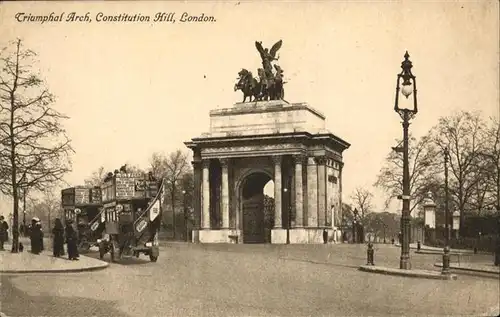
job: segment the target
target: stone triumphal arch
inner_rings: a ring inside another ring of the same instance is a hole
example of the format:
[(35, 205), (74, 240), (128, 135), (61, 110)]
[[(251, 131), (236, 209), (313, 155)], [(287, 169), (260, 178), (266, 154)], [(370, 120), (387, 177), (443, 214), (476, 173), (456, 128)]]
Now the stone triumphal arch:
[[(328, 231), (330, 239), (340, 238), (340, 221), (341, 217), (343, 152), (351, 145), (328, 131), (325, 126), (325, 116), (305, 103), (290, 103), (280, 100), (237, 103), (232, 108), (212, 110), (210, 114), (210, 131), (185, 143), (193, 151), (194, 181), (194, 204), (196, 228), (193, 233), (193, 241), (205, 243), (227, 243), (231, 242), (246, 243), (322, 243), (324, 228)], [(263, 191), (264, 185), (270, 180), (274, 181), (274, 201), (265, 198)]]

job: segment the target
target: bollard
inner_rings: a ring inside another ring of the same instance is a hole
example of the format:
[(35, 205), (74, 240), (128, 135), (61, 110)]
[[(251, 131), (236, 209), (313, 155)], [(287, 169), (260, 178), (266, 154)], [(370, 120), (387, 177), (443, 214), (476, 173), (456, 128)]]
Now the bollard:
[(370, 241), (368, 244), (367, 255), (367, 265), (374, 265), (374, 252), (373, 245)]
[(450, 264), (450, 250), (449, 246), (445, 246), (443, 255), (442, 264), (442, 274), (449, 274), (450, 272), (450, 268), (449, 270)]
[(421, 249), (421, 242), (419, 241), (417, 241), (417, 251), (420, 251)]

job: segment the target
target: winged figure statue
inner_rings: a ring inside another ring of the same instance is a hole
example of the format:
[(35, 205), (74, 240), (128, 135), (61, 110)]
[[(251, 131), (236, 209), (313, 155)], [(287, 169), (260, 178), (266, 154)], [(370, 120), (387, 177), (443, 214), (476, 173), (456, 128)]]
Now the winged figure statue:
[(281, 47), (282, 45), (282, 40), (280, 40), (272, 46), (270, 50), (269, 51), (266, 47), (265, 50), (262, 45), (262, 42), (256, 41), (255, 44), (256, 47), (261, 56), (262, 62), (263, 67), (267, 74), (273, 75), (272, 74), (272, 67), (271, 62), (279, 59), (279, 56), (276, 56), (276, 54)]

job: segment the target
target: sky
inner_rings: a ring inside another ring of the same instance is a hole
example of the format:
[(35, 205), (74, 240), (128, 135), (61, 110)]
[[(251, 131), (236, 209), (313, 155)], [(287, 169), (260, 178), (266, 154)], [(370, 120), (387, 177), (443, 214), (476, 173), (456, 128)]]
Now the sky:
[[(384, 194), (372, 186), (388, 152), (402, 134), (400, 118), (393, 110), (396, 80), (404, 53), (408, 50), (417, 79), (419, 112), (410, 126), (410, 132), (417, 137), (424, 135), (440, 118), (458, 110), (481, 110), (485, 116), (499, 116), (499, 1), (461, 1), (428, 1), (359, 2), (325, 1), (283, 2), (240, 1), (168, 2), (157, 1), (125, 2), (1, 2), (0, 7), (0, 47), (20, 37), (26, 46), (38, 53), (38, 67), (50, 90), (58, 98), (53, 107), (71, 117), (65, 124), (76, 153), (73, 157), (73, 172), (65, 178), (70, 185), (78, 185), (101, 165), (112, 171), (125, 163), (147, 168), (152, 153), (187, 150), (183, 143), (209, 130), (209, 110), (231, 107), (242, 99), (241, 92), (232, 91), (238, 71), (244, 67), (256, 73), (261, 60), (253, 42), (262, 41), (265, 48), (283, 39), (279, 63), (286, 73), (285, 99), (290, 102), (306, 102), (326, 115), (328, 130), (352, 144), (344, 153), (343, 195), (345, 202), (357, 186), (373, 190), (376, 208), (383, 208)], [(113, 23), (97, 22), (95, 17), (100, 12), (107, 16), (123, 13), (154, 16), (158, 12), (175, 12), (177, 23)], [(34, 16), (75, 12), (82, 15), (88, 12), (93, 22), (18, 22), (15, 17), (20, 12)], [(214, 23), (182, 23), (178, 20), (183, 12), (193, 15), (205, 14), (216, 18)]]

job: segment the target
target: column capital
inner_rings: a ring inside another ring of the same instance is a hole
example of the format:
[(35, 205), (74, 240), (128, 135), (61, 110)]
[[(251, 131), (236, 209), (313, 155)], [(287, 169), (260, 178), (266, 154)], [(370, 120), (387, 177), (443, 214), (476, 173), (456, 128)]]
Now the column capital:
[(230, 160), (229, 158), (220, 158), (219, 160), (222, 167), (228, 167)]
[(316, 164), (321, 165), (325, 165), (327, 160), (327, 157), (325, 156), (321, 156), (317, 157), (314, 157), (314, 162), (315, 160)]
[(206, 159), (201, 161), (203, 168), (209, 168), (210, 164), (210, 159)]
[(297, 154), (293, 155), (293, 157), (295, 164), (304, 164), (307, 160), (307, 156), (304, 154)]
[(202, 161), (198, 160), (195, 160), (190, 163), (194, 166), (192, 167), (199, 167), (201, 165)]
[(271, 158), (274, 164), (277, 165), (281, 165), (282, 161), (282, 156), (280, 155), (274, 155), (272, 156), (271, 157)]

